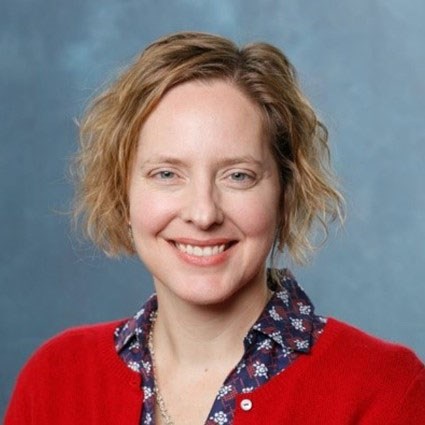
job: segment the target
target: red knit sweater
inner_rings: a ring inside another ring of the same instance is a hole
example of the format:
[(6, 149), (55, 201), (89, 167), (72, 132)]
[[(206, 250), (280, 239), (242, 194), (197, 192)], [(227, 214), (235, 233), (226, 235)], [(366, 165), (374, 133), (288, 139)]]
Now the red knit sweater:
[[(425, 424), (425, 367), (412, 352), (399, 346), (380, 341), (334, 319), (330, 319), (322, 335), (309, 354), (300, 356), (290, 367), (251, 394), (238, 396), (234, 425), (283, 424), (300, 425), (313, 424), (337, 425), (371, 424), (400, 425)], [(113, 332), (118, 323), (110, 323), (69, 330), (51, 340), (38, 350), (22, 371), (17, 383), (5, 420), (5, 425), (76, 425), (81, 424), (118, 425), (138, 425), (143, 401), (143, 394), (140, 388), (140, 375), (130, 369), (124, 364), (115, 351), (113, 343)], [(251, 403), (241, 403), (245, 399), (249, 399)], [(241, 409), (248, 404), (249, 410)]]

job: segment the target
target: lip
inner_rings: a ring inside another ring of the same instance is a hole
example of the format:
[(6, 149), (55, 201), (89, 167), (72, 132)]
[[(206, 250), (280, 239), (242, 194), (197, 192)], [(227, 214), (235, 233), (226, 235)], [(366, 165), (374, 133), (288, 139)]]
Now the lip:
[(235, 243), (236, 241), (235, 239), (223, 238), (217, 238), (205, 240), (200, 240), (188, 238), (176, 238), (174, 239), (169, 239), (169, 242), (182, 244), (185, 245), (190, 245), (202, 247), (220, 245), (225, 245)]
[[(204, 267), (220, 265), (228, 259), (232, 249), (237, 243), (235, 239), (219, 238), (204, 240), (198, 240), (186, 238), (179, 238), (177, 239), (172, 239), (168, 240), (170, 245), (179, 258), (186, 263), (191, 265)], [(184, 252), (177, 248), (176, 244), (190, 245), (194, 246), (203, 247), (223, 245), (227, 245), (224, 251), (219, 253), (207, 256), (200, 256), (194, 255)]]

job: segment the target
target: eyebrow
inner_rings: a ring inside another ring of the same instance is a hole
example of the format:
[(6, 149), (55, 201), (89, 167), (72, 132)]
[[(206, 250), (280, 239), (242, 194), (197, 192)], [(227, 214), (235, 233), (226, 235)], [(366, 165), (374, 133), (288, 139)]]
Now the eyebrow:
[(185, 163), (182, 160), (174, 157), (163, 155), (159, 155), (149, 159), (148, 159), (142, 162), (141, 166), (151, 165), (160, 163), (164, 163), (174, 165), (182, 165)]
[[(261, 161), (255, 158), (251, 155), (246, 155), (242, 156), (225, 158), (218, 158), (217, 163), (221, 166), (228, 166), (235, 165), (243, 163), (251, 163), (256, 165), (259, 167), (264, 166), (264, 161)], [(142, 162), (142, 167), (148, 165), (156, 164), (161, 163), (175, 165), (185, 165), (185, 161), (178, 158), (167, 155), (159, 155), (152, 158)]]
[(264, 165), (264, 161), (261, 161), (257, 159), (250, 155), (246, 155), (246, 156), (235, 157), (229, 158), (224, 158), (219, 161), (219, 163), (225, 166), (234, 165), (242, 163), (251, 163), (256, 165), (260, 167)]

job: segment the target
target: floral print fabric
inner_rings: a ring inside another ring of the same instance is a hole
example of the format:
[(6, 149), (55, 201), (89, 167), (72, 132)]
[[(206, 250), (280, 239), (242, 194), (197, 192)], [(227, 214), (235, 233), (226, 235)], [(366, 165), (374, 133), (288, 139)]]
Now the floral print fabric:
[[(241, 360), (230, 373), (219, 390), (210, 412), (204, 425), (232, 425), (237, 394), (252, 392), (288, 367), (299, 356), (310, 351), (312, 346), (322, 332), (326, 322), (325, 318), (314, 314), (314, 307), (305, 293), (288, 270), (269, 269), (268, 274), (268, 286), (274, 292), (259, 318), (243, 340), (245, 350)], [(142, 388), (144, 395), (143, 406), (140, 425), (153, 425), (155, 409), (154, 380), (152, 364), (147, 342), (151, 324), (157, 308), (157, 298), (153, 294), (137, 314), (115, 330), (115, 345), (118, 353), (129, 368), (142, 374)]]

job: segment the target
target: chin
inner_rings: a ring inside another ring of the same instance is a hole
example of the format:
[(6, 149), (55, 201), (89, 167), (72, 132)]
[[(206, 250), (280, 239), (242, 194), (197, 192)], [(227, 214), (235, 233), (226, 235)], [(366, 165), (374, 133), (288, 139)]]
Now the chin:
[(184, 284), (180, 285), (173, 290), (173, 288), (168, 287), (168, 291), (173, 292), (175, 297), (191, 305), (206, 306), (216, 306), (227, 303), (229, 301), (239, 292), (240, 288), (224, 286), (222, 282), (218, 282), (214, 279), (204, 279), (195, 279), (195, 282), (191, 282), (186, 279)]

